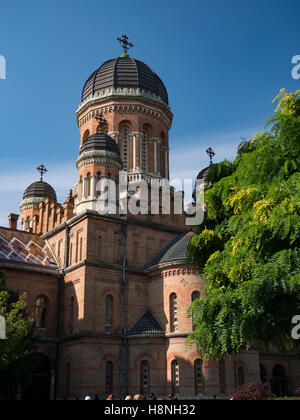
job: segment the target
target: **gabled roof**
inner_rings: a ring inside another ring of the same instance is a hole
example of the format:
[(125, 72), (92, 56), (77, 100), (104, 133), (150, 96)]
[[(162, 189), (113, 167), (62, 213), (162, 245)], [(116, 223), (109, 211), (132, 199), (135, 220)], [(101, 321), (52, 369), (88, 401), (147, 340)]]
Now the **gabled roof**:
[(27, 232), (0, 227), (0, 261), (22, 263), (50, 268), (58, 268), (57, 264), (49, 247), (47, 244), (39, 235)]
[(152, 310), (147, 310), (132, 327), (128, 330), (127, 335), (128, 336), (136, 335), (151, 334), (165, 334), (165, 332), (160, 325), (153, 315), (151, 311)]
[(150, 263), (145, 266), (145, 268), (149, 268), (164, 263), (172, 262), (177, 261), (182, 261), (187, 259), (187, 248), (189, 243), (191, 239), (196, 234), (193, 232), (188, 232), (187, 234), (183, 234), (178, 236), (158, 254)]

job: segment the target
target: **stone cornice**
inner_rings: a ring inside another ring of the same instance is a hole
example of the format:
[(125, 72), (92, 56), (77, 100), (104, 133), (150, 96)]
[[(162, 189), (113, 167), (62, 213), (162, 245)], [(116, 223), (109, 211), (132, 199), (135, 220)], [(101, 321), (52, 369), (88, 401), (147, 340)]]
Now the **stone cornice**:
[(61, 275), (60, 274), (60, 270), (57, 268), (48, 268), (40, 266), (36, 266), (31, 264), (21, 263), (16, 262), (3, 259), (0, 259), (0, 268), (7, 268), (16, 270), (25, 271), (35, 272), (43, 274), (49, 274), (55, 276)]
[(31, 198), (27, 198), (22, 201), (20, 205), (20, 209), (23, 211), (24, 210), (34, 208), (39, 208), (39, 204), (43, 201), (46, 200), (42, 197), (33, 197)]
[[(128, 113), (132, 113), (136, 114), (137, 112), (154, 116), (158, 118), (165, 124), (168, 129), (171, 127), (173, 115), (169, 112), (164, 112), (163, 110), (159, 110), (150, 106), (139, 103), (122, 103), (112, 102), (104, 104), (102, 99), (102, 101), (93, 103), (88, 103), (87, 106), (78, 112), (77, 113), (77, 121), (79, 128), (83, 126), (89, 119), (94, 118), (97, 114), (101, 113), (105, 114), (118, 111), (125, 111)], [(90, 106), (98, 105), (99, 103), (99, 107), (89, 111)]]
[(80, 155), (76, 162), (76, 165), (78, 169), (84, 165), (91, 164), (110, 164), (118, 166), (121, 169), (123, 166), (122, 162), (119, 156), (111, 152), (103, 150), (94, 150), (92, 151), (88, 151), (81, 154)]
[(101, 100), (105, 100), (113, 98), (126, 98), (130, 97), (135, 98), (141, 98), (145, 100), (157, 103), (164, 107), (171, 113), (171, 109), (167, 103), (163, 100), (161, 96), (156, 94), (149, 91), (138, 88), (128, 88), (110, 88), (99, 92), (95, 94), (91, 94), (87, 99), (80, 104), (77, 113), (79, 113), (86, 105), (90, 105), (90, 103)]

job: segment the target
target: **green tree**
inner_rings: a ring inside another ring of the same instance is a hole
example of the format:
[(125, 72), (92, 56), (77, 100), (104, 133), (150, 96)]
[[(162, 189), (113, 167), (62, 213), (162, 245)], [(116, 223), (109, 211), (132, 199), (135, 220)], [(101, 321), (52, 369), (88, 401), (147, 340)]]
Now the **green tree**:
[(254, 344), (265, 347), (274, 343), (282, 352), (300, 344), (291, 338), (292, 325), (291, 321), (294, 315), (300, 314), (300, 255), (299, 251), (300, 211), (300, 91), (291, 94), (282, 89), (277, 97), (278, 105), (274, 115), (267, 122), (266, 131), (255, 135), (252, 141), (243, 143), (239, 148), (235, 161), (231, 164), (225, 161), (212, 166), (208, 175), (205, 199), (208, 205), (205, 222), (200, 228), (200, 234), (194, 237), (189, 244), (189, 258), (200, 271), (206, 283), (204, 297), (199, 301), (194, 302), (190, 309), (190, 313), (196, 326), (195, 332), (189, 336), (189, 342), (196, 343), (198, 351), (204, 359), (217, 360), (225, 356), (239, 353)]
[(29, 382), (30, 373), (35, 365), (35, 358), (33, 354), (34, 342), (32, 337), (33, 325), (33, 321), (28, 316), (26, 309), (26, 295), (19, 296), (7, 288), (4, 281), (3, 273), (0, 272), (0, 315), (4, 317), (6, 321), (6, 340), (0, 340), (0, 398), (14, 398), (17, 392), (19, 386), (26, 386)]

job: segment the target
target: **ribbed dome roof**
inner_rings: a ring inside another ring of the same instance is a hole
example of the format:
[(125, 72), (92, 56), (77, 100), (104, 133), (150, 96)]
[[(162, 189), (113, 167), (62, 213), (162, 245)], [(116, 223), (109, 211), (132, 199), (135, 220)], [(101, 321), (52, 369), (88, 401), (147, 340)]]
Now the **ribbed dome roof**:
[(90, 77), (85, 84), (82, 93), (82, 101), (86, 100), (91, 95), (110, 88), (139, 88), (159, 95), (168, 105), (168, 94), (165, 86), (161, 79), (158, 77), (148, 65), (138, 60), (134, 59), (128, 56), (110, 60), (101, 65)]
[(80, 154), (91, 151), (96, 150), (103, 150), (111, 152), (117, 154), (120, 158), (120, 150), (118, 145), (109, 135), (102, 133), (98, 133), (89, 137), (88, 137), (81, 147), (80, 152)]
[(39, 181), (30, 185), (25, 191), (24, 196), (23, 194), (23, 199), (32, 198), (48, 198), (52, 200), (53, 201), (57, 201), (57, 199), (55, 191), (50, 184), (47, 183), (43, 181)]
[(188, 232), (187, 234), (183, 234), (178, 236), (158, 254), (145, 268), (155, 266), (159, 264), (187, 260), (187, 248), (191, 238), (196, 234), (192, 232)]

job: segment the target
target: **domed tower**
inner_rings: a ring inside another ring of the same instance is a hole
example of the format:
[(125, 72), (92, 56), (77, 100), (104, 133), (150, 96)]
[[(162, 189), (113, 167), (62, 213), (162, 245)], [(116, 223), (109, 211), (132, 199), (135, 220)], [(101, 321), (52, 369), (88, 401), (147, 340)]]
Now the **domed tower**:
[(109, 135), (102, 132), (102, 126), (105, 122), (101, 113), (100, 122), (101, 126), (99, 132), (90, 136), (81, 144), (79, 157), (76, 163), (79, 174), (79, 181), (77, 185), (77, 193), (76, 208), (78, 213), (86, 209), (96, 210), (97, 199), (100, 193), (97, 189), (97, 185), (101, 178), (108, 178), (114, 180), (118, 185), (119, 172), (122, 168), (122, 163), (119, 146)]
[(35, 182), (28, 187), (25, 191), (23, 196), (23, 200), (20, 205), (21, 213), (21, 229), (23, 230), (36, 232), (36, 228), (39, 222), (39, 211), (40, 203), (44, 202), (47, 198), (51, 202), (57, 203), (56, 193), (51, 185), (43, 181), (43, 177), (47, 170), (44, 165), (37, 168), (41, 175), (40, 181)]
[[(83, 88), (81, 102), (76, 114), (81, 137), (81, 151), (86, 141), (99, 132), (99, 123), (95, 117), (103, 115), (106, 121), (102, 128), (103, 133), (109, 135), (119, 147), (121, 159), (123, 163), (123, 169), (128, 172), (129, 182), (144, 179), (148, 182), (163, 178), (169, 178), (169, 156), (168, 135), (173, 116), (170, 110), (167, 91), (165, 85), (156, 73), (146, 64), (129, 56), (127, 52), (128, 46), (132, 46), (124, 34), (122, 39), (118, 39), (123, 43), (124, 54), (119, 57), (105, 62), (88, 78)], [(79, 193), (79, 188), (74, 188), (74, 194)]]

